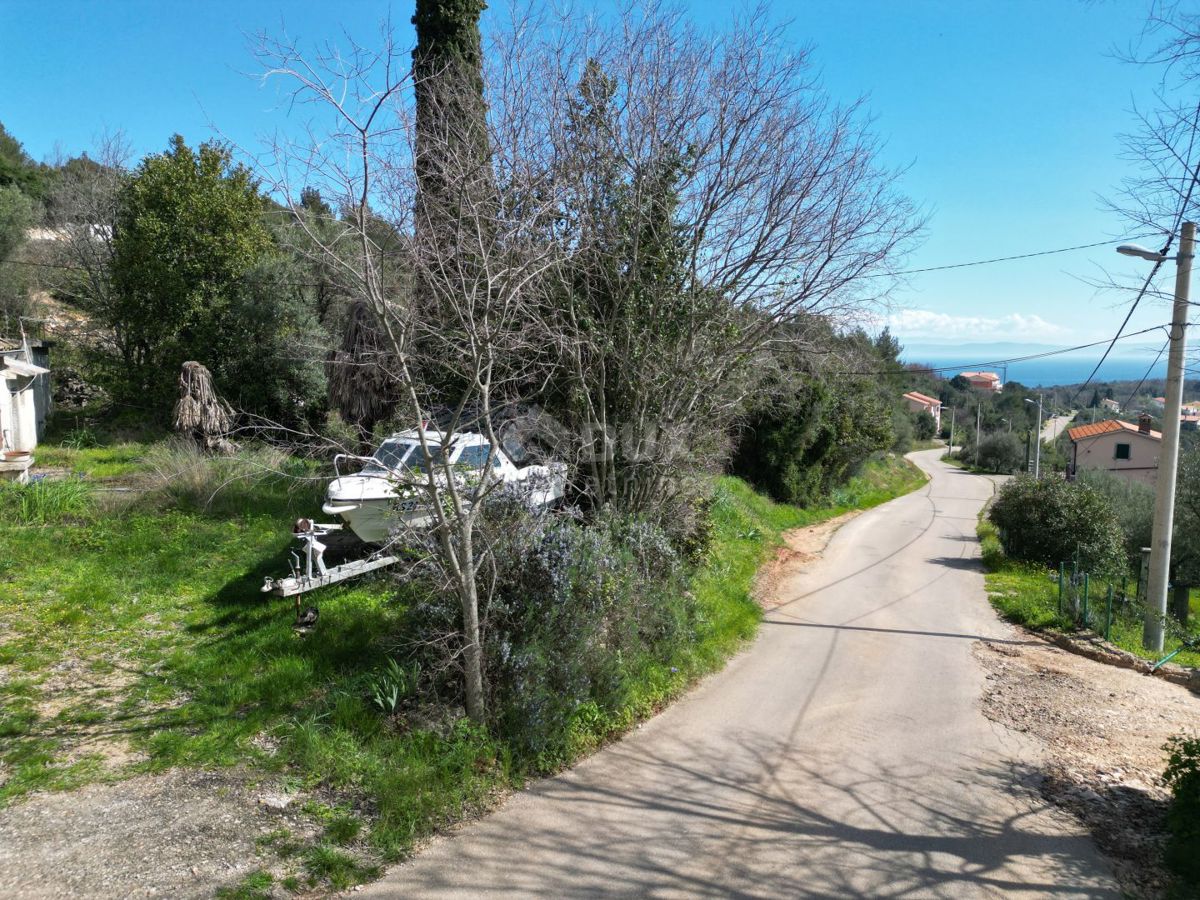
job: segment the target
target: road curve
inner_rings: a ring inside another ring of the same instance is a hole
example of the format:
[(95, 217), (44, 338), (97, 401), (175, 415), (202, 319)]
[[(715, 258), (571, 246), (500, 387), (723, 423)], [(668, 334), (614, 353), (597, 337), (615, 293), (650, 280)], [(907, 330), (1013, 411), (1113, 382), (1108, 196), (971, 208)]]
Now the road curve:
[(671, 897), (1120, 897), (1106, 866), (1077, 824), (1048, 807), (1034, 789), (1040, 761), (1037, 747), (980, 714), (984, 676), (971, 651), (977, 639), (1017, 640), (986, 603), (974, 532), (978, 510), (993, 491), (992, 481), (942, 465), (935, 450), (912, 455), (932, 479), (925, 488), (857, 517), (836, 534), (820, 562), (785, 579), (758, 638), (726, 668), (660, 716), (565, 774), (538, 782), (490, 816), (435, 844), (359, 894), (378, 897), (578, 897), (604, 895)]

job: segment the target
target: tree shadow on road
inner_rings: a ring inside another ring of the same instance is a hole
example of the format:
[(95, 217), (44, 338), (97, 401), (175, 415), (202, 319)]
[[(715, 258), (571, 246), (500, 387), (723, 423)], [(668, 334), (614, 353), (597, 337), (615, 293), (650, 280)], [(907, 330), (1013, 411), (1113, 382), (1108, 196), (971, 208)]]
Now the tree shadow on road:
[[(1088, 838), (1049, 810), (1034, 788), (1043, 775), (1035, 769), (978, 758), (963, 758), (952, 773), (915, 761), (901, 769), (875, 765), (868, 760), (818, 761), (795, 744), (746, 738), (734, 744), (714, 737), (709, 747), (660, 740), (657, 754), (630, 741), (608, 750), (573, 773), (539, 782), (520, 805), (525, 815), (510, 823), (504, 810), (441, 848), (443, 852), (392, 873), (389, 888), (426, 897), (485, 885), (496, 895), (584, 896), (827, 897), (954, 897), (1022, 893), (1040, 896), (1118, 897)], [(476, 873), (477, 883), (445, 879), (448, 859), (459, 873)]]

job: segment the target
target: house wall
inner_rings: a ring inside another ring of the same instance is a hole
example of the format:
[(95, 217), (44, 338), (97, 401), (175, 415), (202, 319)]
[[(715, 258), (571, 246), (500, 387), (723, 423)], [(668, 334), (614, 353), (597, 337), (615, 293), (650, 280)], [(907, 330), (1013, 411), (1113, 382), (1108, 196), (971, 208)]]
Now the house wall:
[[(1124, 431), (1107, 433), (1079, 440), (1075, 443), (1073, 461), (1077, 471), (1083, 469), (1102, 469), (1153, 486), (1156, 479), (1161, 442), (1139, 433)], [(1130, 458), (1126, 460), (1115, 459), (1116, 446), (1120, 443), (1130, 444)]]
[[(41, 440), (44, 436), (48, 420), (53, 408), (50, 374), (34, 376), (32, 384), (25, 389), (28, 395), (28, 400), (31, 404), (30, 410), (24, 414), (30, 425), (35, 430), (36, 440)], [(46, 369), (50, 369), (49, 346), (42, 342), (31, 342), (31, 358), (26, 361)], [(24, 352), (18, 349), (4, 351), (3, 355), (16, 357), (21, 360), (26, 359)], [(33, 443), (28, 446), (21, 449), (32, 449)], [(3, 427), (11, 429), (11, 424)], [(5, 402), (9, 401), (6, 395)], [(23, 380), (22, 384), (28, 383)]]
[[(51, 377), (49, 373), (35, 376), (33, 387), (33, 397), (36, 422), (36, 434), (39, 441), (44, 437), (47, 423), (53, 409), (52, 396)], [(50, 370), (49, 347), (44, 345), (35, 345), (31, 347), (33, 364)]]
[(36, 417), (32, 379), (27, 377), (0, 377), (0, 405), (4, 406), (3, 414), (0, 418), (0, 441), (5, 449), (16, 450), (33, 450), (37, 444)]
[(941, 426), (941, 404), (935, 406), (908, 398), (904, 398), (910, 411), (916, 413), (923, 411), (927, 411), (933, 416), (937, 429), (940, 430)]

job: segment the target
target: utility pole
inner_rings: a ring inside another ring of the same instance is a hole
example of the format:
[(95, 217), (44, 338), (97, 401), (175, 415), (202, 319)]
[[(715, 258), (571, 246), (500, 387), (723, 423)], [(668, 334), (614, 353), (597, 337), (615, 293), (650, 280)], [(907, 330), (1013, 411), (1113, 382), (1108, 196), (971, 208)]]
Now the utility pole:
[[(1040, 479), (1040, 454), (1043, 404), (1043, 395), (1039, 394), (1037, 404), (1038, 408), (1037, 425), (1037, 429), (1034, 436), (1035, 444), (1034, 469), (1034, 476), (1035, 480)], [(1025, 402), (1032, 404), (1033, 400), (1025, 397)]]
[(979, 468), (979, 450), (981, 441), (981, 437), (980, 433), (981, 429), (981, 403), (977, 403), (977, 420), (975, 436), (975, 466)]
[(1182, 228), (1179, 251), (1176, 257), (1177, 267), (1163, 422), (1162, 447), (1158, 464), (1155, 505), (1143, 637), (1143, 645), (1150, 650), (1161, 653), (1164, 643), (1164, 625), (1167, 612), (1167, 598), (1177, 471), (1189, 292), (1196, 226), (1191, 222), (1184, 222)]
[(951, 407), (951, 420), (950, 427), (949, 448), (949, 452), (953, 453), (954, 445), (954, 432), (955, 416), (956, 410)]

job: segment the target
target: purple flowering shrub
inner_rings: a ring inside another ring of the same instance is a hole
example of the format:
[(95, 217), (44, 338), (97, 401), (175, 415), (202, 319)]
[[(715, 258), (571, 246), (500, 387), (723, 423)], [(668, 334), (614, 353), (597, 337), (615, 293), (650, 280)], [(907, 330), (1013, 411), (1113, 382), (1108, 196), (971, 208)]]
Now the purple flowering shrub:
[[(523, 759), (540, 769), (552, 769), (570, 757), (571, 735), (584, 716), (586, 729), (605, 731), (604, 715), (618, 713), (637, 676), (647, 664), (665, 661), (679, 644), (693, 639), (696, 622), (695, 602), (686, 589), (686, 567), (670, 537), (655, 524), (619, 515), (605, 515), (589, 525), (562, 515), (532, 514), (516, 505), (490, 504), (481, 536), (492, 548), (491, 565), (483, 580), (493, 587), (490, 601), (481, 610), (485, 649), (485, 673), (492, 726)], [(453, 658), (458, 610), (453, 600), (432, 596), (414, 609), (410, 624), (418, 651)], [(442, 690), (453, 690), (458, 680), (447, 677)]]

